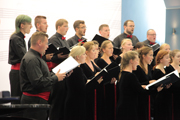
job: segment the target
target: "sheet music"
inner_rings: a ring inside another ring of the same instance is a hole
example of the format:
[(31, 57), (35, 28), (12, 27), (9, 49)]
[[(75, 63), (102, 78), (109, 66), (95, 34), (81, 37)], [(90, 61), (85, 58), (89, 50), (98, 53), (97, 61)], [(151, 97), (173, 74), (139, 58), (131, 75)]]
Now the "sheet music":
[(64, 73), (65, 71), (67, 73), (78, 66), (79, 65), (81, 65), (71, 56), (68, 57), (68, 58), (54, 68), (51, 70), (55, 73), (57, 73), (60, 68), (60, 73)]
[(179, 79), (179, 74), (177, 70), (174, 71), (160, 78), (154, 82), (150, 84), (149, 83), (146, 87), (147, 90), (149, 90), (149, 86), (150, 87), (156, 84), (157, 83), (158, 83), (162, 81), (172, 74), (175, 74)]

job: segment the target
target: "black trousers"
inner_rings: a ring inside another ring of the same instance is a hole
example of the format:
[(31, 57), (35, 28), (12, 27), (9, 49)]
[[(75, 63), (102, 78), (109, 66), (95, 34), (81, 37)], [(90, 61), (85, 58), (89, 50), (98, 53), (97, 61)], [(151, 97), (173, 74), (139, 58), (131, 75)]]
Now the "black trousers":
[[(22, 93), (20, 87), (20, 81), (19, 70), (11, 70), (9, 74), (10, 81), (11, 95), (12, 97), (16, 97), (16, 96), (20, 97), (21, 100)], [(15, 101), (11, 103), (13, 104), (20, 104), (20, 100), (19, 101)]]
[[(46, 109), (42, 109), (38, 108), (40, 109), (36, 108), (38, 109), (34, 108), (36, 109), (28, 109), (24, 111), (24, 115), (23, 116), (27, 118), (32, 118), (38, 120), (47, 120), (48, 114), (47, 115), (48, 110)], [(37, 97), (22, 95), (21, 102), (21, 104), (47, 104), (49, 103), (45, 100), (41, 98)]]

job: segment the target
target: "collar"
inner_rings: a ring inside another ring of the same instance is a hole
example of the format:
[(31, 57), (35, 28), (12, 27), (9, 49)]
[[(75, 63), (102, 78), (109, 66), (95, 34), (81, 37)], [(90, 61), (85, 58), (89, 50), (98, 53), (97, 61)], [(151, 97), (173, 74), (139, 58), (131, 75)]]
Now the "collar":
[(75, 40), (76, 38), (78, 42), (78, 39), (85, 39), (83, 37), (79, 38), (75, 33)]
[(37, 56), (42, 57), (42, 55), (38, 52), (31, 48), (28, 50), (33, 53)]
[(22, 32), (18, 32), (17, 35), (21, 37), (23, 40), (25, 38), (24, 34)]
[(56, 36), (62, 40), (62, 37), (65, 37), (63, 36), (57, 32), (56, 31)]

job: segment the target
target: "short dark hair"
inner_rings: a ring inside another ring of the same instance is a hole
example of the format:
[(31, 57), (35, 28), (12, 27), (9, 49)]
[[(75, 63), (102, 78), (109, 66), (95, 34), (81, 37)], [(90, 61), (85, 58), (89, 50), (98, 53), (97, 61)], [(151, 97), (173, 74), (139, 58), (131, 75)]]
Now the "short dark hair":
[(127, 20), (124, 22), (124, 26), (127, 26), (127, 23), (130, 22), (135, 22), (132, 20)]
[(76, 31), (76, 28), (78, 28), (80, 24), (84, 24), (86, 23), (82, 20), (76, 20), (73, 25), (73, 26)]
[(36, 45), (37, 41), (40, 40), (43, 42), (45, 39), (46, 36), (48, 39), (48, 35), (46, 33), (40, 32), (36, 32), (32, 35), (31, 40), (31, 45)]
[(41, 15), (37, 16), (36, 16), (34, 20), (35, 27), (37, 28), (37, 23), (41, 23), (41, 19), (46, 19), (46, 17), (44, 16), (39, 16)]

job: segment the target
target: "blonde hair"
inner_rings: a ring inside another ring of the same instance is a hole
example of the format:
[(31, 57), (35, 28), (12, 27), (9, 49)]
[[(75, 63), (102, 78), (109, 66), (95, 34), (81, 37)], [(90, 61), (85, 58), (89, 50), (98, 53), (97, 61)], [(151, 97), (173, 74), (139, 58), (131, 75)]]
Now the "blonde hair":
[(40, 40), (43, 42), (44, 42), (46, 36), (48, 39), (48, 35), (46, 33), (40, 32), (36, 32), (32, 35), (31, 40), (31, 44), (32, 46), (36, 45), (37, 41)]
[(86, 50), (85, 47), (81, 46), (76, 46), (72, 48), (70, 52), (69, 56), (72, 56), (74, 59), (78, 56), (80, 56), (85, 53)]
[(58, 27), (58, 26), (62, 26), (64, 23), (68, 23), (69, 22), (65, 19), (60, 19), (56, 21), (56, 26), (55, 24), (56, 28), (57, 31)]
[(122, 59), (121, 62), (120, 70), (119, 79), (120, 81), (121, 76), (121, 72), (129, 65), (129, 61), (132, 59), (133, 61), (136, 57), (137, 56), (138, 58), (138, 52), (134, 51), (129, 51), (124, 54)]
[(127, 38), (126, 38), (122, 40), (121, 43), (121, 50), (123, 53), (123, 49), (122, 46), (126, 44), (127, 41), (130, 41), (132, 43), (131, 39)]
[(153, 50), (151, 47), (145, 46), (137, 50), (137, 51), (139, 54), (140, 61), (139, 62), (140, 67), (142, 68), (145, 73), (146, 73), (146, 72), (143, 62), (143, 55), (145, 55), (145, 56), (152, 50)]
[(180, 52), (180, 50), (176, 49), (171, 51), (170, 52), (170, 58), (171, 62), (170, 60), (171, 64), (173, 62), (172, 57), (174, 58), (177, 53)]
[(160, 50), (161, 50), (166, 46), (171, 46), (169, 44), (165, 43), (160, 46)]
[(101, 45), (100, 51), (103, 53), (103, 49), (105, 49), (109, 43), (113, 43), (109, 40), (105, 40)]
[(93, 41), (88, 41), (90, 42), (86, 42), (82, 45), (86, 48), (86, 51), (90, 51), (93, 47), (95, 45)]

